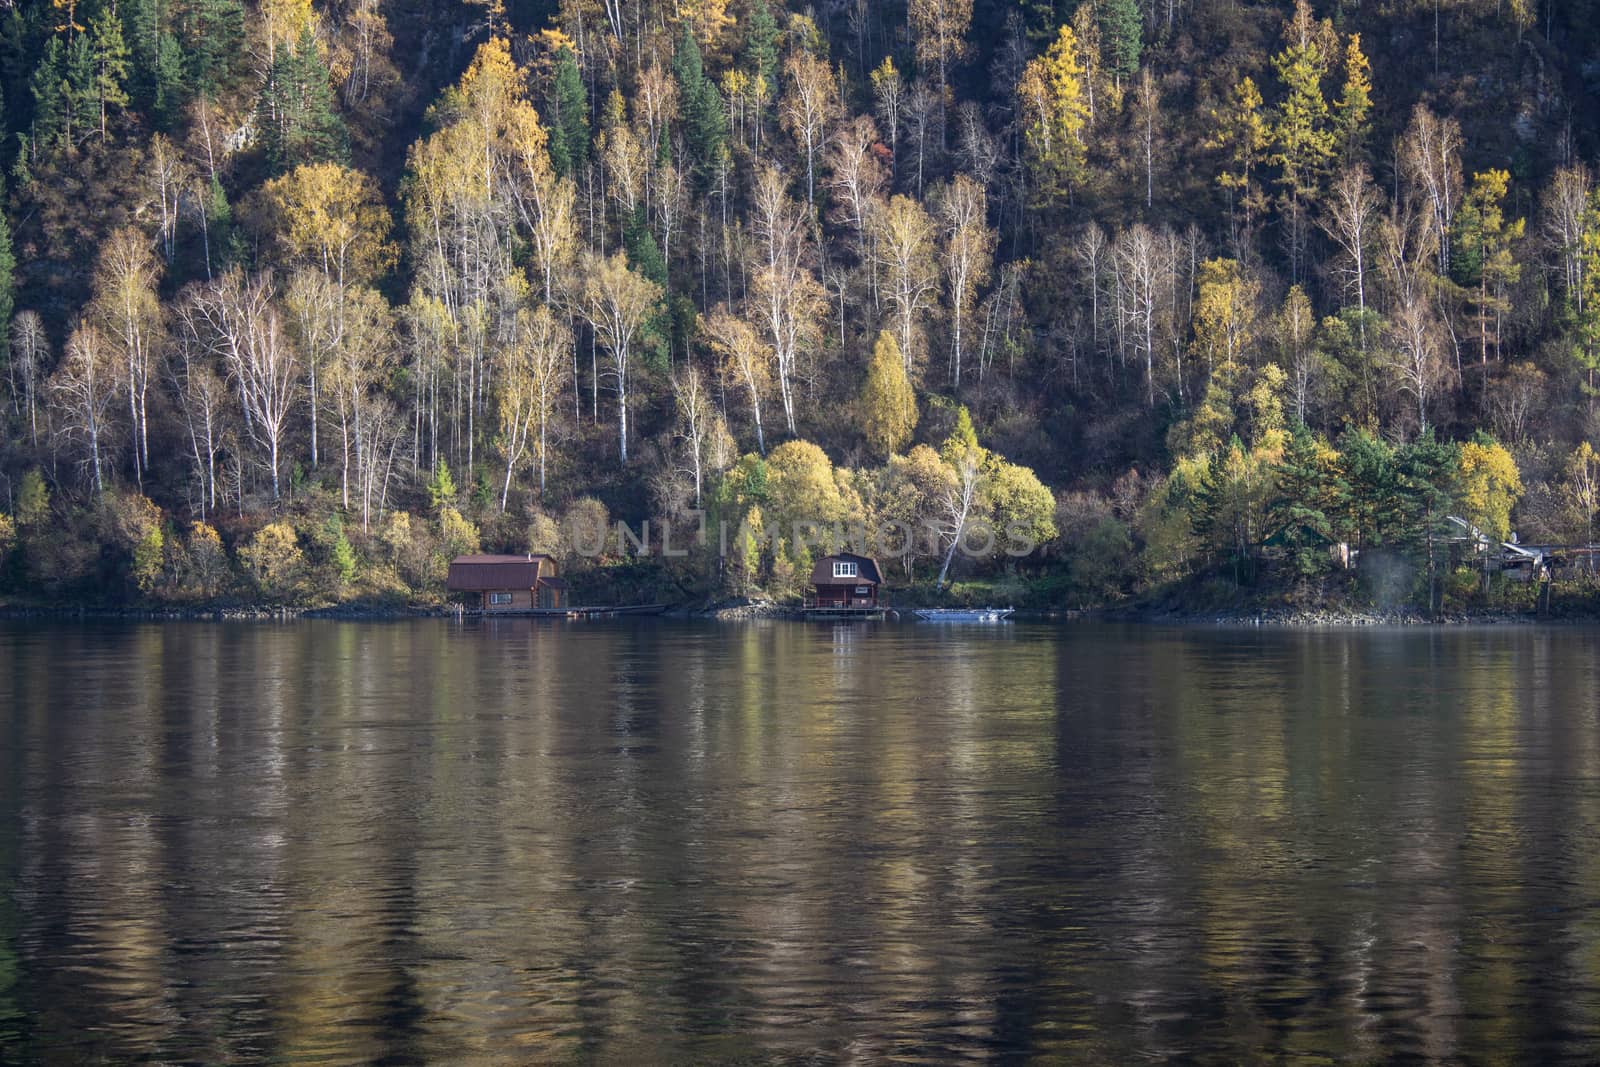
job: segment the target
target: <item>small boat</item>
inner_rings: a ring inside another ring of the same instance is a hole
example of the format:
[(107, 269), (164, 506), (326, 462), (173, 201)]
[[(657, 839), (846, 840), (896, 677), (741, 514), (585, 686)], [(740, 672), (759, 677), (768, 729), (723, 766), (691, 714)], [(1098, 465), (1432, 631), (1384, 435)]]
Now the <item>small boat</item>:
[(969, 609), (955, 608), (943, 609), (937, 608), (915, 609), (915, 614), (920, 620), (932, 622), (996, 622), (1005, 620), (1012, 614), (1014, 609), (1009, 608), (973, 608)]

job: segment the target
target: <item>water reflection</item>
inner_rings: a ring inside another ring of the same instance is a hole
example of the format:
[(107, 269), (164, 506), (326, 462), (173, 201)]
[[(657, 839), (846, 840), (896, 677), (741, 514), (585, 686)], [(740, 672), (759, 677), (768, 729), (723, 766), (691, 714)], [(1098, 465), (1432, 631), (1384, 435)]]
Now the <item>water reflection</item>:
[(1600, 872), (1592, 845), (1600, 802), (1600, 643), (1592, 630), (1292, 634), (1037, 627), (561, 625), (499, 619), (488, 624), (7, 626), (0, 641), (0, 1061), (527, 1062), (532, 1060), (987, 1059), (1015, 1053), (1058, 1062), (1127, 1062), (1135, 1058), (1502, 1062), (1600, 1059)]

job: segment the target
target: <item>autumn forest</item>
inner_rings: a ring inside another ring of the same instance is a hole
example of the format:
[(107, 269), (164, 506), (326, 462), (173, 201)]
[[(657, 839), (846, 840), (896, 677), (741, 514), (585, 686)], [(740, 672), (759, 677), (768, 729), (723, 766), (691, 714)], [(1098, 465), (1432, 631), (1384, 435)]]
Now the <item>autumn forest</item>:
[[(1497, 541), (1587, 546), (1600, 508), (1600, 106), (1600, 5), (1591, 0), (825, 0), (18, 0), (0, 13), (0, 603), (19, 605), (426, 604), (440, 601), (446, 561), (466, 551), (547, 551), (568, 560), (581, 600), (682, 602), (800, 594), (818, 548), (795, 534), (796, 522), (926, 529), (885, 554), (884, 573), (907, 599), (988, 600), (1067, 608), (1141, 603), (1511, 605), (1527, 595), (1450, 553), (1453, 515)], [(576, 527), (707, 517), (738, 531), (727, 555), (578, 557)], [(954, 549), (978, 521), (1036, 549), (979, 558)], [(1569, 576), (1564, 596), (1594, 604), (1590, 584)]]

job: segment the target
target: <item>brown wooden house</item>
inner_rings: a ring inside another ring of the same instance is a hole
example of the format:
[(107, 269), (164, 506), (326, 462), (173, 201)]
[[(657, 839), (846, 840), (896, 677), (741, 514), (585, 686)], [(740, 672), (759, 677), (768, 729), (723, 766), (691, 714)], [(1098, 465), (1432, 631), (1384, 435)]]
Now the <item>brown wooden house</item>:
[(566, 607), (566, 583), (556, 575), (557, 563), (553, 557), (543, 554), (521, 555), (469, 555), (457, 557), (449, 566), (447, 589), (453, 593), (477, 594), (484, 611), (525, 611), (533, 609), (560, 609)]
[(875, 560), (870, 557), (848, 553), (840, 553), (823, 557), (816, 561), (812, 573), (813, 596), (806, 606), (820, 608), (851, 608), (874, 609), (878, 607), (878, 591), (882, 581), (881, 572)]

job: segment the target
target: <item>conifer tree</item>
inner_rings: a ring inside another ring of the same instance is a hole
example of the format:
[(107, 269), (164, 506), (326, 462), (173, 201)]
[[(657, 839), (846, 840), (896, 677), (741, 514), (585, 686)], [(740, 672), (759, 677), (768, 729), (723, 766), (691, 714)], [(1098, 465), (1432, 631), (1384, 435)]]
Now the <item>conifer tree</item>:
[(1098, 6), (1099, 22), (1107, 65), (1120, 86), (1123, 80), (1131, 77), (1138, 71), (1142, 50), (1142, 16), (1136, 0), (1101, 0)]
[(134, 107), (143, 111), (151, 110), (155, 93), (155, 79), (161, 29), (160, 0), (118, 0), (117, 9), (121, 20), (124, 39), (128, 46), (129, 74), (127, 85)]
[(77, 33), (67, 47), (64, 85), (62, 92), (66, 112), (69, 118), (64, 132), (66, 143), (75, 144), (84, 138), (85, 132), (96, 124), (99, 110), (99, 95), (97, 89), (95, 71), (95, 59), (90, 36), (86, 33)]
[(1329, 67), (1327, 44), (1333, 34), (1330, 23), (1316, 23), (1305, 0), (1297, 0), (1295, 14), (1284, 26), (1285, 47), (1272, 61), (1287, 94), (1275, 113), (1272, 131), (1275, 150), (1270, 160), (1280, 168), (1279, 181), (1285, 201), (1289, 240), (1291, 281), (1299, 281), (1301, 274), (1300, 258), (1303, 242), (1303, 202), (1317, 192), (1321, 178), (1339, 143), (1322, 85)]
[(89, 36), (92, 42), (93, 75), (92, 82), (101, 139), (105, 141), (108, 114), (111, 108), (121, 109), (128, 104), (129, 98), (125, 86), (129, 70), (129, 51), (122, 32), (122, 25), (112, 6), (107, 5), (89, 23)]
[(1361, 49), (1360, 34), (1351, 34), (1347, 42), (1344, 63), (1345, 82), (1340, 96), (1333, 106), (1333, 116), (1343, 157), (1347, 162), (1360, 157), (1364, 151), (1364, 142), (1368, 129), (1367, 119), (1371, 108), (1371, 95), (1370, 64)]
[(718, 157), (726, 127), (720, 94), (713, 81), (705, 77), (700, 47), (689, 23), (685, 21), (682, 36), (673, 58), (672, 66), (679, 90), (680, 107), (691, 157), (697, 171), (704, 174)]
[(244, 12), (240, 0), (190, 0), (184, 6), (180, 24), (179, 39), (183, 55), (188, 58), (188, 79), (195, 93), (214, 98), (222, 86), (231, 79), (243, 54)]
[(1600, 370), (1600, 189), (1590, 190), (1581, 219), (1579, 243), (1579, 258), (1582, 266), (1577, 307), (1577, 343), (1574, 353), (1586, 377), (1584, 387), (1590, 411), (1594, 410), (1595, 399), (1600, 392), (1597, 374)]
[(1503, 170), (1493, 169), (1474, 175), (1472, 185), (1454, 219), (1452, 272), (1460, 283), (1469, 288), (1471, 301), (1477, 310), (1481, 362), (1486, 368), (1490, 341), (1489, 319), (1495, 319), (1495, 344), (1498, 349), (1499, 319), (1511, 309), (1506, 289), (1521, 278), (1521, 266), (1512, 256), (1512, 244), (1522, 238), (1526, 220), (1505, 220), (1502, 204), (1508, 190), (1509, 174)]
[(70, 117), (65, 90), (65, 71), (64, 48), (61, 37), (57, 35), (51, 37), (32, 76), (30, 90), (33, 101), (32, 143), (35, 151), (54, 148), (65, 132)]
[(279, 48), (258, 102), (258, 120), (268, 161), (278, 174), (303, 163), (342, 161), (348, 154), (348, 140), (342, 119), (336, 111), (328, 72), (309, 25), (303, 28), (294, 49)]
[(1077, 40), (1070, 26), (1062, 25), (1056, 38), (1044, 55), (1029, 62), (1018, 85), (1028, 157), (1041, 200), (1048, 202), (1063, 197), (1083, 177), (1086, 154), (1085, 132), (1088, 111), (1084, 96), (1084, 69), (1078, 55)]
[(183, 52), (177, 37), (171, 32), (163, 31), (158, 38), (154, 95), (151, 104), (151, 116), (158, 129), (169, 130), (175, 127), (188, 94), (183, 63)]
[(552, 164), (558, 176), (567, 177), (577, 172), (587, 163), (590, 137), (587, 97), (574, 53), (569, 46), (563, 45), (557, 52), (553, 92), (554, 116), (549, 141)]
[(744, 56), (749, 75), (763, 80), (771, 93), (775, 90), (778, 72), (778, 51), (779, 29), (766, 0), (754, 0), (746, 32)]
[(1325, 548), (1335, 539), (1330, 513), (1338, 494), (1336, 474), (1325, 461), (1323, 447), (1303, 424), (1296, 424), (1285, 445), (1282, 458), (1273, 468), (1276, 488), (1267, 506), (1267, 536), (1287, 548), (1291, 564), (1299, 575), (1309, 577), (1326, 571), (1333, 561)]

